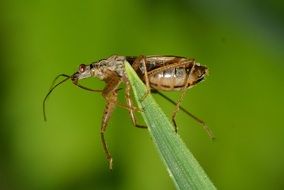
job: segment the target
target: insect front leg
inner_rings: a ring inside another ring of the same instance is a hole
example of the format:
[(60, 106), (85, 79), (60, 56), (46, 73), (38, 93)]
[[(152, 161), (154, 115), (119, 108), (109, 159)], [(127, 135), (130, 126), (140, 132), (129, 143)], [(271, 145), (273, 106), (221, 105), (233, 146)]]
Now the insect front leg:
[(115, 73), (110, 71), (106, 71), (105, 76), (106, 74), (106, 77), (104, 81), (106, 82), (106, 86), (103, 91), (102, 94), (106, 101), (106, 105), (104, 111), (101, 126), (101, 140), (106, 157), (109, 163), (109, 169), (112, 170), (113, 166), (113, 160), (107, 144), (105, 138), (104, 134), (105, 134), (107, 126), (112, 113), (117, 103), (117, 91), (118, 87), (121, 82), (121, 78)]
[(116, 92), (114, 92), (106, 98), (106, 102), (107, 101), (103, 114), (103, 116), (101, 126), (101, 140), (106, 157), (109, 163), (109, 169), (112, 170), (113, 162), (113, 160), (110, 152), (108, 148), (108, 146), (106, 142), (104, 134), (105, 134), (108, 123), (112, 113), (116, 105), (117, 97), (117, 96)]

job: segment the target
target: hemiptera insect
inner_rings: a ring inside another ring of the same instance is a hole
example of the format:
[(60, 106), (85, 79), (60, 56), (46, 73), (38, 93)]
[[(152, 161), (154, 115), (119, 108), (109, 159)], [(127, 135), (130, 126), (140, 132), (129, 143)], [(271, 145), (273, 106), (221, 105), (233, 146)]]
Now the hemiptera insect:
[[(177, 133), (177, 126), (175, 120), (176, 115), (179, 109), (180, 109), (189, 115), (203, 126), (211, 138), (213, 138), (213, 134), (205, 124), (205, 123), (180, 106), (180, 104), (184, 97), (186, 90), (192, 87), (204, 79), (208, 72), (208, 69), (204, 66), (202, 66), (193, 59), (189, 59), (184, 57), (172, 56), (119, 56), (115, 55), (108, 58), (87, 65), (81, 64), (77, 72), (70, 76), (65, 74), (58, 75), (54, 80), (50, 89), (43, 102), (44, 119), (46, 120), (45, 111), (45, 103), (47, 98), (56, 87), (61, 84), (70, 79), (76, 85), (81, 88), (94, 92), (101, 92), (106, 101), (106, 105), (103, 114), (101, 125), (101, 140), (106, 157), (109, 162), (109, 168), (112, 169), (112, 157), (109, 150), (104, 136), (109, 120), (114, 109), (117, 106), (128, 109), (133, 125), (139, 128), (146, 128), (146, 126), (138, 125), (134, 114), (137, 109), (133, 104), (130, 95), (131, 86), (125, 71), (125, 61), (129, 62), (138, 75), (144, 82), (149, 90), (145, 95), (145, 97), (149, 94), (151, 90), (156, 92), (176, 106), (172, 116), (172, 120)], [(79, 84), (77, 81), (91, 77), (95, 77), (103, 80), (106, 84), (105, 88), (101, 90), (94, 90)], [(121, 83), (126, 83), (125, 92), (126, 106), (117, 102), (117, 94)], [(160, 91), (181, 91), (181, 96), (176, 103), (165, 95), (159, 92)], [(56, 84), (55, 83), (59, 77), (65, 77), (65, 79)]]

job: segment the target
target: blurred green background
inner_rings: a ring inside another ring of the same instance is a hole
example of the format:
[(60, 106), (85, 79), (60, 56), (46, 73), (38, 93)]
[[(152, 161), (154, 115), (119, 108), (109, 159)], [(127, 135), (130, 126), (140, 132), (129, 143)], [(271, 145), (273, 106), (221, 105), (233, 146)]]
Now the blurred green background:
[[(114, 170), (110, 173), (100, 142), (100, 124), (105, 101), (100, 94), (94, 94), (80, 89), (68, 82), (57, 89), (47, 101), (47, 112), (48, 122), (43, 122), (42, 109), (42, 101), (54, 77), (60, 73), (73, 74), (80, 63), (87, 63), (107, 57), (113, 54), (124, 55), (139, 55), (168, 54), (192, 57), (210, 68), (210, 76), (204, 82), (189, 91), (182, 105), (205, 121), (215, 133), (217, 139), (212, 143), (205, 133), (190, 117), (182, 113), (177, 114), (177, 122), (180, 128), (179, 133), (218, 189), (284, 189), (284, 139), (283, 104), (284, 90), (283, 86), (284, 56), (284, 2), (279, 0), (266, 1), (248, 0), (215, 1), (197, 0), (112, 0), (101, 1), (9, 0), (0, 2), (1, 36), (1, 114), (0, 141), (0, 190), (30, 190), (44, 189), (48, 190), (129, 189), (175, 189), (159, 157), (147, 131), (132, 127), (127, 111), (119, 108), (114, 112), (106, 135), (114, 160)], [(158, 104), (170, 115), (174, 107), (155, 94)], [(95, 78), (84, 82), (88, 86), (99, 89), (103, 88), (104, 84)], [(173, 92), (166, 95), (178, 99), (179, 93)], [(124, 100), (122, 93), (119, 101)]]

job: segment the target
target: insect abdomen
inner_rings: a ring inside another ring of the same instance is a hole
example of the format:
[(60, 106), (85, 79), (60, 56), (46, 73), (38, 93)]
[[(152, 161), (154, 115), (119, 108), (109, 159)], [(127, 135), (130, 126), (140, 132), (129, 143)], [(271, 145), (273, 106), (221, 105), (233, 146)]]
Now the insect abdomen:
[(149, 82), (151, 87), (158, 90), (170, 91), (174, 90), (177, 91), (185, 87), (185, 86), (188, 87), (191, 85), (188, 83), (188, 73), (184, 67), (180, 67), (182, 68), (170, 68), (155, 74), (151, 76), (150, 74), (149, 78)]

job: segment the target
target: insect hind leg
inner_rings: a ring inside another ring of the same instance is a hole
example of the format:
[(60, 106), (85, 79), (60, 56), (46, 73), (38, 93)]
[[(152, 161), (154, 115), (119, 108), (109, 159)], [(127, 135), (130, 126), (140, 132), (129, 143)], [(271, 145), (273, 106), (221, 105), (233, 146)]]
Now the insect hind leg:
[(177, 101), (175, 108), (172, 114), (172, 120), (176, 134), (178, 130), (178, 129), (175, 119), (176, 119), (176, 115), (180, 108), (180, 105), (182, 101), (183, 100), (186, 93), (186, 90), (183, 90), (181, 95)]
[[(215, 137), (213, 133), (209, 127), (207, 126), (205, 122), (196, 116), (194, 115), (186, 109), (180, 105), (179, 106), (179, 110), (183, 111), (186, 114), (195, 120), (198, 124), (202, 126), (202, 127), (206, 132), (211, 139), (215, 139)], [(177, 104), (176, 102), (167, 96), (162, 93), (158, 91), (152, 91), (152, 93), (156, 93), (168, 101), (172, 104), (176, 106)], [(173, 123), (175, 123), (175, 116), (174, 119)]]

